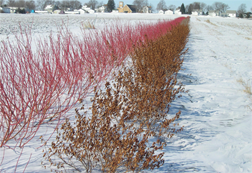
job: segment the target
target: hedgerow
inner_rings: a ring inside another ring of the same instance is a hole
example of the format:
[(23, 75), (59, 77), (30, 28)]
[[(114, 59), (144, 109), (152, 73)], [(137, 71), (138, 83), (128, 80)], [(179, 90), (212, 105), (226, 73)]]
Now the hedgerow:
[[(170, 138), (176, 133), (183, 129), (176, 122), (180, 115), (180, 111), (176, 113), (173, 117), (168, 117), (171, 102), (175, 100), (184, 89), (182, 84), (177, 82), (177, 74), (181, 68), (183, 61), (182, 55), (188, 50), (184, 50), (189, 32), (189, 18), (186, 18), (178, 24), (170, 26), (165, 32), (154, 39), (146, 33), (143, 38), (137, 41), (129, 40), (133, 50), (129, 52), (131, 65), (123, 67), (114, 76), (114, 82), (106, 82), (105, 87), (105, 91), (101, 90), (96, 87), (94, 89), (95, 96), (92, 100), (91, 114), (85, 111), (82, 115), (79, 110), (84, 110), (84, 105), (81, 109), (76, 109), (76, 122), (72, 124), (68, 118), (57, 131), (56, 141), (52, 142), (50, 147), (44, 151), (44, 159), (49, 162), (49, 167), (55, 171), (62, 171), (70, 166), (76, 170), (90, 172), (94, 169), (104, 172), (131, 171), (138, 172), (145, 169), (153, 169), (162, 166), (164, 162), (162, 149), (166, 144), (166, 139)], [(113, 53), (114, 59), (118, 58)], [(46, 163), (42, 164), (46, 167)]]

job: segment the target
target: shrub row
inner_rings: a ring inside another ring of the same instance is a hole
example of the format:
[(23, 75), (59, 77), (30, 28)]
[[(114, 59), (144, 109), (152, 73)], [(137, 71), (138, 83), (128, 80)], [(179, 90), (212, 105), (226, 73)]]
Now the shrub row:
[[(105, 87), (105, 91), (100, 90), (95, 87), (94, 91), (95, 95), (92, 100), (91, 115), (86, 112), (82, 115), (79, 111), (84, 109), (84, 105), (80, 110), (76, 109), (76, 122), (73, 124), (67, 119), (57, 131), (56, 141), (52, 142), (51, 146), (44, 151), (45, 160), (49, 161), (50, 170), (63, 171), (68, 165), (78, 171), (92, 172), (93, 169), (99, 170), (103, 172), (134, 171), (138, 172), (144, 169), (152, 169), (160, 167), (164, 163), (162, 150), (166, 143), (166, 139), (172, 137), (174, 133), (183, 130), (174, 122), (179, 118), (180, 112), (171, 117), (167, 115), (169, 111), (171, 102), (177, 97), (179, 93), (184, 91), (182, 84), (177, 82), (176, 76), (182, 65), (183, 59), (181, 56), (188, 50), (184, 50), (189, 32), (189, 18), (186, 18), (178, 25), (173, 26), (164, 34), (155, 39), (150, 39), (148, 35), (138, 42), (131, 41), (133, 50), (130, 53), (131, 65), (123, 67), (114, 77), (114, 82), (106, 82)], [(42, 164), (46, 167), (46, 163)]]
[[(156, 40), (174, 25), (178, 25), (184, 18), (179, 18), (173, 21), (161, 21), (155, 24), (140, 24), (136, 26), (129, 25), (123, 26), (119, 24), (112, 26), (101, 31), (95, 30), (83, 31), (82, 37), (78, 37), (73, 34), (65, 27), (60, 28), (59, 32), (56, 36), (52, 34), (48, 38), (37, 40), (36, 44), (33, 43), (31, 29), (21, 27), (21, 35), (15, 35), (14, 41), (8, 40), (0, 42), (0, 107), (0, 127), (1, 131), (0, 136), (0, 147), (7, 146), (7, 142), (11, 140), (15, 140), (17, 146), (22, 147), (30, 141), (36, 134), (41, 124), (51, 121), (58, 121), (57, 125), (59, 125), (63, 115), (76, 104), (78, 100), (82, 99), (93, 90), (94, 85), (101, 83), (115, 66), (119, 66), (124, 59), (133, 51), (133, 45), (140, 41), (145, 44), (146, 35), (149, 40)], [(36, 49), (32, 48), (34, 44)]]

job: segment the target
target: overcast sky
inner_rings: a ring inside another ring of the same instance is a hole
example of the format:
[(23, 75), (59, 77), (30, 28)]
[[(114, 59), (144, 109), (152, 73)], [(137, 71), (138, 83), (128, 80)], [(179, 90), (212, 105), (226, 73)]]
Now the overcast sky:
[[(252, 5), (252, 0), (204, 0), (200, 1), (194, 0), (165, 0), (167, 6), (171, 5), (180, 6), (183, 2), (185, 6), (191, 4), (189, 3), (198, 2), (203, 2), (207, 4), (207, 5), (211, 5), (215, 2), (221, 2), (229, 5), (229, 10), (237, 10), (240, 5), (244, 3), (245, 4), (246, 4), (247, 9), (245, 10), (250, 11)], [(158, 4), (160, 0), (148, 0), (149, 5), (150, 3), (156, 10), (157, 4)], [(133, 1), (135, 0), (121, 0), (125, 3), (123, 4), (133, 4)], [(105, 4), (109, 1), (107, 0), (97, 0), (98, 2), (102, 2)], [(120, 0), (114, 0), (114, 2), (116, 3), (116, 7), (117, 9)], [(90, 1), (88, 0), (79, 0), (83, 3)]]

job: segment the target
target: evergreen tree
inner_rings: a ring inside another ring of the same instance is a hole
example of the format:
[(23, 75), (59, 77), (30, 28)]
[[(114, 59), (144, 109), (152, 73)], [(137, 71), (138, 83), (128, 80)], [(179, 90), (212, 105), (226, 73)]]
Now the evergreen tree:
[(115, 4), (114, 0), (108, 0), (107, 6), (108, 12), (112, 12), (113, 9), (115, 9)]
[(184, 14), (185, 14), (185, 10), (184, 3), (182, 3), (180, 10), (181, 13)]

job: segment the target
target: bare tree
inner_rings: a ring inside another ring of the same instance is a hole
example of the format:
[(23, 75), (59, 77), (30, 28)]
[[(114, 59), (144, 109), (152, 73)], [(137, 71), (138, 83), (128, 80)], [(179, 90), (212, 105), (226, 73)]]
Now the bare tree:
[(16, 0), (15, 6), (18, 7), (25, 7), (25, 1), (23, 0), (18, 0), (17, 2)]
[(57, 6), (58, 9), (61, 3), (60, 1), (55, 1), (54, 5)]
[(82, 6), (80, 1), (76, 0), (73, 0), (69, 2), (69, 4), (70, 8), (75, 9), (80, 9)]
[(104, 3), (102, 1), (98, 3), (97, 6), (98, 7), (100, 7), (104, 5)]
[(200, 4), (200, 8), (203, 12), (204, 11), (206, 10), (206, 6), (207, 6), (205, 3), (201, 2)]
[(186, 6), (185, 11), (186, 9), (186, 14), (191, 14), (194, 9), (194, 5), (192, 4), (190, 4)]
[(212, 6), (215, 11), (225, 12), (226, 10), (230, 8), (228, 5), (221, 2), (215, 2)]
[(148, 5), (150, 12), (150, 13), (154, 13), (152, 12), (155, 11), (154, 6), (151, 4)]
[(95, 10), (96, 6), (98, 5), (98, 1), (96, 0), (89, 0), (89, 2), (84, 4), (86, 5), (92, 9)]
[(51, 0), (37, 0), (36, 3), (36, 9), (39, 10), (44, 10), (44, 8), (48, 5), (54, 5), (55, 1)]
[(237, 12), (239, 17), (242, 17), (243, 14), (246, 13), (246, 4), (241, 4), (238, 8)]
[(59, 8), (62, 10), (67, 10), (65, 9), (70, 8), (70, 1), (67, 1), (66, 0), (62, 1), (59, 5)]
[(0, 0), (0, 7), (4, 5), (4, 0)]
[(35, 1), (34, 0), (30, 0), (25, 2), (25, 7), (28, 8), (29, 12), (31, 10), (35, 10)]
[(207, 13), (208, 12), (212, 10), (214, 10), (212, 6), (208, 5), (207, 5), (205, 9), (206, 9)]
[(161, 1), (157, 4), (157, 8), (155, 9), (159, 10), (163, 10), (163, 11), (167, 10), (167, 8), (166, 4), (164, 0), (159, 0)]
[(144, 0), (143, 5), (144, 6), (148, 6), (148, 0)]
[(195, 2), (192, 4), (193, 8), (192, 10), (197, 9), (199, 9), (197, 10), (201, 9), (201, 3), (199, 2)]
[(170, 5), (168, 8), (168, 10), (174, 11), (176, 8), (176, 6), (174, 5)]
[(143, 9), (143, 8), (145, 4), (145, 0), (134, 0), (133, 3), (133, 5), (135, 5), (138, 13), (139, 12)]
[(8, 6), (10, 7), (15, 6), (16, 2), (15, 0), (8, 0), (7, 3)]

